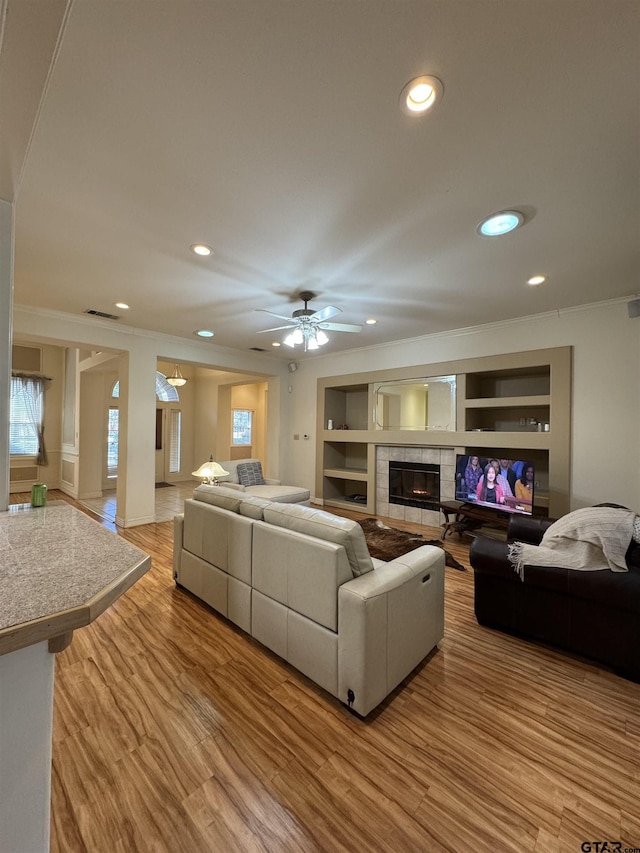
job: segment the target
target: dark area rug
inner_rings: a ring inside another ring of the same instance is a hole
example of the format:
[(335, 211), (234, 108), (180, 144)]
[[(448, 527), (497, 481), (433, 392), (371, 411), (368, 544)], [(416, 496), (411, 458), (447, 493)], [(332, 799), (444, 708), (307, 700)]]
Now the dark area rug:
[(175, 487), (175, 485), (170, 483), (164, 482), (156, 482), (155, 484), (155, 488)]
[(369, 550), (371, 556), (385, 561), (389, 561), (424, 545), (433, 545), (441, 548), (445, 553), (445, 566), (461, 571), (466, 571), (465, 567), (454, 558), (444, 547), (440, 540), (427, 540), (421, 535), (390, 527), (375, 518), (366, 518), (358, 522), (363, 529)]

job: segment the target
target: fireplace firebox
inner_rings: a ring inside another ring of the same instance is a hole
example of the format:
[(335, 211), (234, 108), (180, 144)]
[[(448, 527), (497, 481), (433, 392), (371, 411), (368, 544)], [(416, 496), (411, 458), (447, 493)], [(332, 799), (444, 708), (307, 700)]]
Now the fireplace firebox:
[(437, 509), (440, 501), (440, 466), (436, 464), (393, 461), (389, 461), (389, 503), (398, 504), (426, 509)]

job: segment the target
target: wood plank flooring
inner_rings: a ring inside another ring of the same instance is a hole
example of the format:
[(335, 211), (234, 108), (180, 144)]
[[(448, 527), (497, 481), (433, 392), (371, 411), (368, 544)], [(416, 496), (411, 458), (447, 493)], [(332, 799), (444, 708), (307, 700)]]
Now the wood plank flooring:
[[(514, 851), (518, 853), (578, 853), (584, 841), (620, 841), (623, 847), (640, 848), (640, 686), (574, 657), (480, 627), (474, 619), (472, 573), (446, 569), (445, 638), (439, 649), (366, 720), (361, 720), (299, 673), (172, 583), (172, 524), (165, 522), (117, 532), (153, 556), (152, 570), (93, 624), (75, 633), (72, 646), (57, 656), (52, 787), (52, 852), (57, 853), (156, 851), (273, 851), (279, 853), (306, 851)], [(468, 548), (454, 536), (445, 543), (457, 559), (468, 566)], [(387, 523), (433, 535), (437, 532), (398, 522)], [(14, 494), (14, 503), (29, 497)]]

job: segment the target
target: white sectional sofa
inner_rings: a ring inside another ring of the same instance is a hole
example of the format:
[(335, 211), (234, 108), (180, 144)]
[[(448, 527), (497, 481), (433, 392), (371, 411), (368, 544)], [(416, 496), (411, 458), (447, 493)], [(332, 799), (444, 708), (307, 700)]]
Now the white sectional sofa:
[(370, 558), (362, 529), (356, 522), (305, 506), (267, 501), (225, 487), (199, 486), (185, 503), (184, 514), (174, 518), (174, 577), (178, 586), (183, 586), (295, 667), (360, 715), (366, 716), (424, 659), (444, 636), (444, 552), (435, 546), (424, 546), (388, 563)]
[(246, 463), (260, 463), (259, 459), (247, 458), (246, 459), (228, 460), (220, 463), (223, 469), (228, 472), (228, 476), (220, 478), (221, 484), (247, 493), (273, 502), (294, 503), (301, 503), (308, 506), (310, 502), (310, 490), (295, 486), (283, 485), (279, 479), (264, 478), (264, 482), (258, 485), (245, 486), (240, 484), (237, 466)]

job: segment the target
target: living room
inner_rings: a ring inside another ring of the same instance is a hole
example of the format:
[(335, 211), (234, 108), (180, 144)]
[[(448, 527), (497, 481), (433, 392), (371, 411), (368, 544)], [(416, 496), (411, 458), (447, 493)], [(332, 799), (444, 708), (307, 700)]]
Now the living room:
[[(573, 851), (608, 840), (640, 848), (636, 755), (640, 742), (639, 686), (586, 659), (480, 627), (473, 615), (473, 581), (466, 540), (448, 545), (468, 571), (445, 570), (445, 640), (365, 721), (176, 585), (171, 578), (172, 526), (154, 523), (157, 462), (156, 374), (180, 368), (188, 383), (179, 391), (183, 438), (180, 466), (162, 478), (182, 482), (207, 458), (230, 459), (229, 416), (240, 388), (262, 396), (264, 434), (254, 448), (268, 475), (307, 489), (319, 501), (320, 383), (328, 377), (377, 376), (395, 368), (419, 380), (439, 374), (438, 365), (561, 348), (571, 351), (567, 509), (611, 502), (639, 509), (640, 350), (637, 153), (638, 3), (633, 0), (513, 3), (372, 0), (368, 3), (256, 0), (124, 4), (4, 1), (0, 73), (4, 141), (0, 150), (0, 359), (0, 438), (8, 438), (11, 344), (43, 352), (48, 463), (31, 479), (9, 479), (22, 463), (4, 453), (0, 494), (4, 506), (40, 480), (74, 504), (105, 489), (107, 418), (114, 381), (119, 381), (118, 534), (152, 555), (153, 570), (57, 657), (52, 850), (456, 850)], [(310, 312), (329, 310), (352, 331), (328, 328), (319, 350), (284, 343), (299, 323), (306, 290)], [(408, 116), (398, 105), (402, 85), (427, 74), (441, 98), (427, 116)], [(486, 215), (507, 209), (520, 217), (514, 233), (484, 238), (476, 228)], [(442, 442), (427, 430), (411, 441), (427, 448)], [(448, 447), (471, 447), (468, 431), (449, 440)], [(374, 90), (373, 103), (358, 102), (357, 95)], [(199, 240), (214, 251), (194, 255)]]

